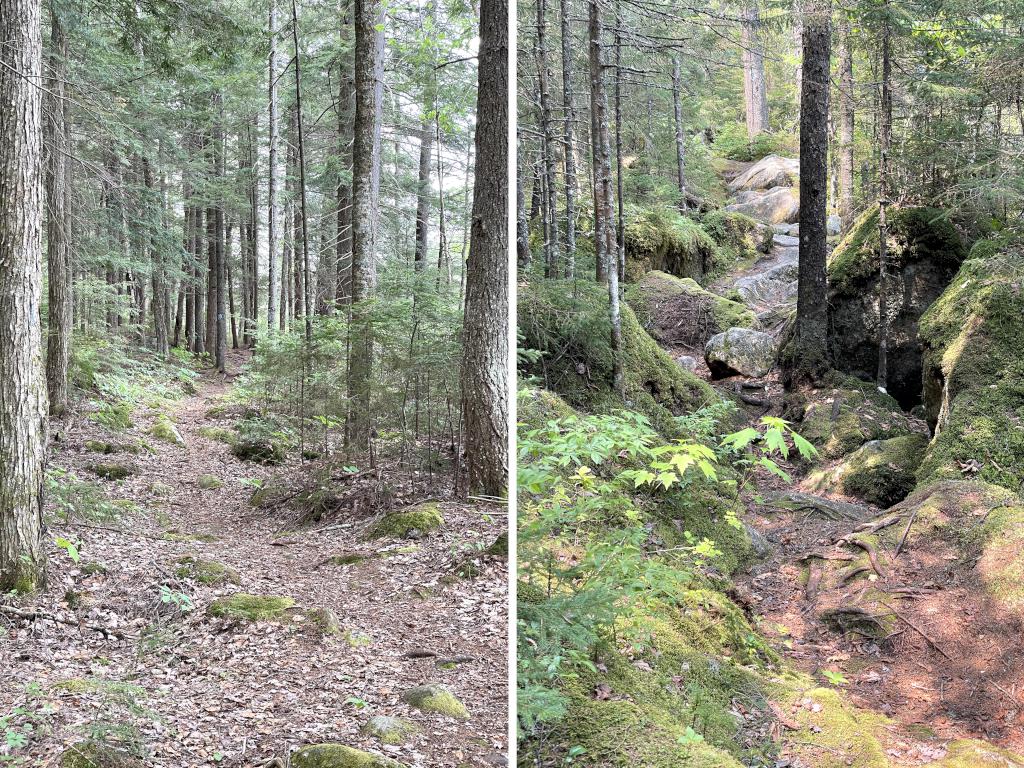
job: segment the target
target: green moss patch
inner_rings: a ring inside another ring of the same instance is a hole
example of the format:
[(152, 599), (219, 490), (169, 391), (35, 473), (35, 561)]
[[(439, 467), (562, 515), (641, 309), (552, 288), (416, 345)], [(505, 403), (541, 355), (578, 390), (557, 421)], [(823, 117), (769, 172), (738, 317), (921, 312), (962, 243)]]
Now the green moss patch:
[(158, 439), (167, 442), (178, 445), (185, 445), (184, 441), (181, 435), (169, 417), (161, 414), (149, 429), (149, 434)]
[(215, 426), (205, 426), (198, 429), (198, 432), (202, 437), (232, 445), (236, 442), (237, 436), (235, 432), (227, 428)]
[(383, 715), (375, 715), (363, 726), (362, 731), (378, 739), (384, 744), (397, 745), (405, 743), (420, 732), (420, 728), (413, 722), (402, 718)]
[(744, 305), (719, 296), (704, 289), (695, 281), (689, 278), (678, 278), (660, 271), (652, 271), (627, 289), (625, 297), (643, 327), (656, 339), (664, 344), (679, 344), (690, 347), (702, 346), (712, 336), (733, 327), (754, 328), (758, 326), (755, 314)]
[(89, 741), (85, 741), (71, 746), (62, 753), (59, 763), (60, 768), (143, 768), (144, 764), (141, 760), (123, 751), (101, 743)]
[(293, 768), (405, 768), (402, 764), (391, 759), (369, 753), (340, 744), (321, 744), (306, 746), (291, 755), (290, 764)]
[(223, 487), (223, 483), (217, 476), (210, 474), (202, 474), (198, 480), (198, 485), (200, 489), (207, 490), (211, 490), (218, 489)]
[(626, 407), (642, 412), (658, 430), (669, 436), (679, 436), (680, 430), (673, 417), (718, 401), (719, 397), (708, 384), (677, 364), (643, 328), (627, 303), (621, 306), (625, 402), (612, 391), (614, 356), (611, 349), (607, 291), (604, 287), (590, 282), (547, 280), (522, 287), (519, 293), (519, 315), (524, 348), (541, 353), (535, 360), (523, 360), (520, 371), (561, 395), (570, 406), (593, 412), (609, 412)]
[(422, 711), (440, 714), (457, 719), (468, 719), (469, 715), (465, 705), (444, 686), (436, 683), (430, 683), (404, 691), (401, 696), (402, 701)]
[(160, 538), (166, 541), (177, 542), (203, 542), (207, 543), (217, 541), (217, 537), (211, 534), (206, 533), (190, 534), (183, 534), (176, 530), (171, 530), (163, 533)]
[[(935, 269), (955, 269), (963, 261), (967, 254), (964, 244), (945, 211), (927, 207), (895, 207), (889, 209), (887, 220), (889, 231), (887, 256), (890, 272), (895, 273), (914, 263), (925, 262)], [(831, 254), (828, 263), (829, 287), (840, 294), (846, 291), (858, 291), (864, 282), (878, 273), (879, 246), (878, 211), (877, 205), (861, 215)]]
[(804, 394), (790, 394), (787, 403), (787, 417), (798, 424), (796, 430), (818, 448), (822, 459), (832, 459), (844, 456), (870, 440), (883, 440), (918, 433), (924, 430), (924, 425), (905, 414), (894, 399), (877, 391), (876, 387), (836, 373), (834, 386)]
[(694, 220), (680, 214), (677, 208), (668, 205), (640, 206), (626, 205), (624, 234), (627, 263), (627, 278), (638, 278), (651, 269), (667, 272), (678, 277), (686, 277), (701, 281), (722, 272), (728, 260), (712, 237)]
[(400, 538), (412, 535), (421, 535), (431, 532), (440, 528), (444, 521), (437, 503), (428, 502), (407, 510), (386, 514), (370, 531), (369, 538), (380, 538), (389, 537)]
[(210, 604), (208, 611), (210, 616), (251, 621), (280, 619), (287, 611), (295, 605), (295, 601), (288, 597), (238, 593), (230, 596), (219, 598)]
[(87, 466), (87, 469), (101, 479), (118, 481), (127, 478), (135, 473), (135, 469), (125, 464), (115, 463), (95, 463)]
[(916, 487), (916, 471), (922, 460), (929, 441), (928, 437), (922, 434), (913, 434), (884, 440), (871, 441), (846, 456), (840, 464), (828, 471), (815, 473), (809, 477), (809, 486), (816, 490), (839, 488), (846, 494), (884, 508), (888, 507), (904, 499)]
[(184, 556), (175, 561), (176, 565), (175, 575), (179, 578), (191, 579), (205, 585), (210, 586), (239, 582), (237, 571), (219, 562), (197, 558), (190, 556)]
[(324, 563), (332, 565), (341, 566), (356, 564), (364, 561), (369, 558), (367, 554), (356, 552), (344, 552), (328, 557)]

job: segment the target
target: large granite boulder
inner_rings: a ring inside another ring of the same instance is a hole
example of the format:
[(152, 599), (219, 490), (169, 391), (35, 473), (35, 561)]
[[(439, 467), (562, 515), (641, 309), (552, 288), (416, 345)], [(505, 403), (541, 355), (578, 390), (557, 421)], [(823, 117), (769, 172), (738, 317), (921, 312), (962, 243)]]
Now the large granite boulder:
[(745, 171), (736, 176), (728, 186), (729, 190), (735, 192), (745, 190), (763, 190), (775, 187), (791, 187), (797, 185), (799, 176), (799, 159), (785, 158), (774, 154), (770, 154), (755, 163)]
[(712, 337), (705, 346), (705, 358), (713, 377), (718, 378), (734, 375), (739, 375), (756, 378), (766, 375), (775, 364), (777, 350), (774, 338), (769, 334), (744, 328), (731, 328)]
[[(950, 283), (966, 254), (961, 238), (942, 210), (922, 207), (894, 208), (889, 217), (887, 298), (888, 304), (888, 365), (887, 390), (906, 409), (921, 402), (922, 376), (922, 350), (918, 329), (920, 317)], [(828, 266), (829, 296), (829, 345), (835, 368), (867, 381), (874, 381), (877, 373), (879, 342), (879, 255), (878, 210), (874, 207), (858, 220), (830, 256)]]
[(757, 220), (772, 224), (776, 224), (797, 222), (799, 218), (799, 193), (797, 188), (784, 186), (777, 186), (766, 190), (743, 191), (736, 196), (736, 202), (727, 206), (724, 210), (741, 213)]

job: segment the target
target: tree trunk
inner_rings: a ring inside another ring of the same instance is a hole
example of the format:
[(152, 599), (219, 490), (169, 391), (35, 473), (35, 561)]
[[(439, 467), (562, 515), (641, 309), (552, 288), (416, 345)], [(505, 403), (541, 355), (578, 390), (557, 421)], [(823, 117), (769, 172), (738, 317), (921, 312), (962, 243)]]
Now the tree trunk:
[(879, 285), (878, 290), (879, 312), (879, 347), (877, 377), (877, 386), (884, 391), (887, 386), (887, 357), (889, 317), (888, 308), (887, 246), (888, 230), (887, 215), (889, 203), (889, 168), (892, 132), (891, 44), (891, 24), (888, 16), (890, 9), (888, 0), (883, 1), (885, 15), (881, 35), (881, 104), (879, 130), (880, 134), (879, 189)]
[(828, 106), (830, 86), (829, 78), (831, 37), (828, 0), (807, 0), (803, 22), (803, 65), (800, 125), (800, 183), (798, 303), (790, 384), (820, 383), (828, 368), (827, 344), (826, 225), (827, 210)]
[(45, 585), (45, 551), (43, 546), (42, 495), (45, 462), (47, 398), (43, 367), (39, 313), (42, 289), (41, 213), (43, 209), (41, 92), (42, 72), (41, 12), (38, 0), (4, 0), (0, 21), (0, 115), (0, 223), (0, 361), (0, 593), (14, 589), (25, 593)]
[(507, 238), (508, 196), (508, 9), (507, 0), (482, 0), (477, 105), (476, 162), (470, 250), (467, 266), (463, 337), (464, 353), (462, 372), (463, 420), (466, 430), (466, 458), (469, 494), (504, 496), (508, 481), (508, 304), (509, 300)]
[(614, 38), (615, 68), (614, 108), (615, 130), (614, 138), (615, 146), (617, 219), (616, 236), (616, 261), (619, 283), (625, 283), (625, 242), (624, 219), (622, 143), (621, 94), (622, 79), (621, 74), (621, 33), (622, 25), (621, 4), (620, 0), (615, 1), (615, 16), (616, 24)]
[[(422, 108), (423, 112), (420, 123), (420, 137), (416, 219), (414, 262), (414, 269), (418, 272), (425, 269), (429, 230), (431, 191), (431, 171), (434, 135), (435, 85), (433, 63), (429, 62), (429, 70), (426, 74), (427, 82), (424, 88)], [(428, 0), (425, 13), (426, 20), (433, 21), (435, 10), (435, 0)]]
[(758, 135), (766, 131), (768, 126), (768, 110), (763, 49), (759, 31), (760, 25), (759, 11), (756, 0), (752, 1), (743, 11), (742, 37), (745, 92), (745, 108), (748, 137), (751, 141)]
[(46, 374), (50, 414), (57, 416), (64, 414), (68, 406), (68, 372), (73, 324), (73, 297), (71, 277), (70, 210), (70, 178), (69, 105), (65, 98), (66, 67), (68, 44), (64, 27), (55, 9), (51, 9), (51, 37), (50, 70), (47, 93), (48, 106), (46, 123), (49, 147), (46, 178), (47, 184), (47, 203), (48, 319), (46, 354)]
[[(566, 218), (565, 251), (565, 277), (572, 280), (575, 276), (576, 230), (576, 203), (577, 183), (575, 129), (574, 123), (576, 118), (573, 93), (573, 69), (572, 32), (570, 23), (569, 0), (560, 0), (564, 128)], [(522, 194), (522, 185), (520, 177), (517, 187), (517, 196)], [(517, 177), (521, 173), (517, 169)]]
[(540, 112), (540, 126), (543, 137), (543, 182), (545, 209), (544, 229), (545, 277), (556, 277), (558, 271), (560, 238), (557, 214), (556, 155), (557, 140), (555, 135), (552, 115), (547, 52), (546, 0), (536, 0), (537, 39), (536, 50)]
[[(216, 283), (214, 292), (215, 308), (215, 364), (218, 372), (226, 373), (227, 327), (226, 282), (226, 261), (224, 201), (222, 193), (218, 190), (215, 213), (216, 247), (215, 252), (214, 273), (211, 277)], [(225, 136), (223, 128), (223, 100), (219, 91), (216, 95), (216, 104), (217, 112), (214, 142), (215, 171), (218, 182), (222, 183), (225, 175)]]
[[(516, 186), (517, 204), (517, 265), (519, 269), (524, 271), (528, 269), (532, 260), (529, 242), (529, 223), (526, 208), (524, 182), (522, 172), (522, 141), (517, 128), (517, 182)], [(571, 260), (566, 265), (573, 263)]]
[(589, 53), (591, 86), (592, 142), (595, 231), (595, 250), (598, 263), (604, 265), (604, 278), (607, 282), (609, 297), (609, 314), (611, 325), (611, 346), (613, 357), (613, 390), (624, 397), (624, 380), (622, 362), (621, 321), (619, 301), (616, 236), (613, 215), (614, 195), (612, 187), (611, 160), (607, 97), (604, 85), (604, 64), (602, 58), (602, 43), (603, 27), (598, 0), (589, 0)]
[(839, 95), (840, 127), (839, 134), (839, 184), (840, 188), (839, 213), (844, 231), (850, 228), (853, 222), (854, 212), (854, 151), (854, 120), (855, 116), (854, 95), (853, 60), (850, 36), (850, 22), (844, 15), (840, 25), (840, 55), (839, 68), (840, 72)]
[(278, 132), (277, 73), (277, 9), (276, 0), (269, 0), (269, 32), (268, 85), (269, 139), (268, 174), (268, 286), (267, 329), (273, 330), (275, 322), (276, 308), (277, 262), (277, 154)]
[(685, 138), (683, 124), (681, 97), (681, 74), (678, 56), (673, 56), (673, 97), (675, 128), (675, 136), (677, 167), (677, 176), (681, 209), (685, 211), (687, 207), (687, 196), (685, 166)]
[[(351, 300), (352, 224), (352, 196), (351, 175), (346, 179), (344, 173), (339, 173), (337, 188), (337, 211), (336, 256), (338, 277), (336, 298), (339, 306)], [(339, 77), (339, 97), (337, 113), (338, 121), (337, 151), (340, 163), (351, 173), (352, 159), (350, 144), (353, 131), (354, 106), (352, 102), (354, 91), (351, 67), (346, 67), (347, 61), (341, 61)], [(350, 3), (345, 0), (340, 35), (343, 45), (347, 48), (351, 23)]]
[(305, 338), (308, 345), (312, 340), (312, 324), (313, 304), (308, 239), (308, 224), (305, 170), (304, 131), (302, 109), (301, 80), (301, 60), (298, 37), (297, 1), (292, 0), (292, 29), (294, 49), (295, 94), (296, 98), (295, 113), (295, 123), (297, 142), (300, 195), (300, 216), (302, 247), (302, 260)]
[(371, 428), (371, 394), (373, 351), (373, 329), (371, 316), (364, 302), (375, 293), (377, 278), (377, 230), (379, 219), (379, 207), (384, 44), (383, 27), (383, 6), (380, 0), (355, 0), (355, 117), (353, 151), (353, 228), (352, 290), (353, 308), (352, 332), (353, 336), (350, 385), (351, 406), (349, 425), (350, 444), (357, 450), (366, 450), (369, 446)]

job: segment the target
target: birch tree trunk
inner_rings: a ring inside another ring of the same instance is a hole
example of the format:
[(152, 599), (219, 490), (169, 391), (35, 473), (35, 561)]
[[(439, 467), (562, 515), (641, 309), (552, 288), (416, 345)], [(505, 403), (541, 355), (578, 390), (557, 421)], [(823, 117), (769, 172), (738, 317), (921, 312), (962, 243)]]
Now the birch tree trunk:
[(681, 77), (679, 57), (673, 56), (673, 96), (677, 169), (677, 178), (680, 197), (680, 208), (685, 211), (687, 207), (687, 197), (685, 163), (685, 136), (683, 126), (683, 122), (681, 98)]
[(508, 9), (507, 0), (481, 0), (481, 10), (476, 133), (475, 141), (476, 159), (470, 250), (467, 265), (463, 337), (464, 353), (462, 372), (463, 418), (466, 431), (466, 458), (469, 494), (504, 496), (508, 481), (508, 319), (509, 315), (508, 254)]
[(47, 399), (43, 368), (39, 314), (42, 289), (41, 213), (43, 209), (41, 88), (42, 70), (41, 14), (39, 0), (4, 0), (0, 13), (0, 109), (0, 313), (0, 521), (0, 593), (13, 589), (27, 593), (45, 585), (45, 553), (42, 541), (42, 496), (47, 426)]

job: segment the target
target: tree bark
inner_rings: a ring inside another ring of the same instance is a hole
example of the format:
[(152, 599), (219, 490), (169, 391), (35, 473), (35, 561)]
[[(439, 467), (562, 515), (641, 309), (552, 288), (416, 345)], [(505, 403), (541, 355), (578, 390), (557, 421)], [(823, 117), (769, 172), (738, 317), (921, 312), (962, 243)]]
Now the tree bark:
[(889, 168), (892, 133), (891, 43), (891, 29), (889, 0), (883, 0), (884, 16), (881, 34), (881, 94), (879, 136), (880, 153), (879, 166), (879, 283), (878, 290), (879, 312), (879, 347), (877, 377), (877, 386), (884, 391), (887, 386), (887, 352), (889, 331), (887, 254), (889, 190)]
[(840, 24), (839, 40), (840, 44), (839, 67), (840, 72), (839, 97), (840, 122), (839, 129), (839, 185), (840, 189), (839, 214), (844, 231), (852, 225), (854, 213), (854, 126), (855, 118), (853, 60), (850, 35), (850, 21), (844, 15)]
[(742, 35), (745, 93), (745, 108), (748, 137), (751, 140), (768, 129), (768, 111), (763, 48), (760, 36), (760, 24), (759, 11), (756, 0), (751, 0), (751, 4), (743, 9)]
[(48, 315), (46, 354), (46, 374), (50, 414), (57, 416), (64, 414), (68, 406), (68, 372), (73, 324), (73, 295), (71, 281), (70, 204), (70, 177), (69, 106), (65, 96), (66, 67), (68, 43), (63, 24), (55, 9), (51, 8), (51, 32), (50, 73), (47, 92), (48, 114), (46, 123), (49, 147), (46, 180), (47, 211)]
[[(572, 280), (575, 276), (576, 230), (576, 205), (577, 183), (575, 125), (576, 118), (573, 87), (573, 68), (572, 31), (570, 23), (569, 0), (560, 0), (561, 41), (564, 121), (565, 183), (566, 213), (565, 242), (565, 277)], [(517, 196), (522, 194), (521, 171), (517, 164), (518, 188)], [(522, 207), (525, 212), (525, 200)]]
[[(426, 72), (427, 81), (423, 93), (422, 113), (420, 124), (419, 166), (418, 173), (414, 265), (415, 272), (422, 271), (426, 266), (426, 256), (428, 243), (431, 197), (431, 189), (430, 185), (434, 136), (435, 80), (433, 62), (428, 62), (430, 71)], [(429, 0), (426, 7), (425, 20), (433, 22), (435, 11), (435, 0)]]
[(683, 126), (683, 122), (681, 98), (681, 74), (678, 56), (673, 56), (673, 96), (677, 169), (677, 178), (680, 197), (680, 208), (685, 211), (687, 207), (687, 195), (685, 165), (685, 136)]
[(353, 224), (352, 293), (353, 305), (351, 373), (351, 407), (349, 425), (350, 444), (357, 450), (366, 450), (369, 446), (371, 428), (371, 396), (373, 353), (373, 332), (372, 317), (365, 303), (375, 292), (377, 280), (377, 230), (379, 218), (384, 41), (383, 30), (383, 6), (380, 0), (355, 0), (355, 117), (353, 151)]
[(554, 277), (558, 273), (560, 238), (557, 211), (557, 191), (556, 178), (557, 170), (556, 155), (557, 139), (555, 135), (552, 115), (547, 52), (547, 35), (546, 0), (536, 0), (537, 41), (536, 50), (540, 111), (540, 126), (543, 137), (543, 179), (545, 219), (544, 223), (545, 239), (544, 247), (545, 259), (545, 277)]
[(508, 197), (508, 0), (482, 0), (481, 9), (476, 138), (476, 162), (470, 250), (467, 266), (463, 337), (464, 353), (462, 372), (463, 420), (466, 430), (466, 459), (469, 493), (503, 497), (508, 484), (508, 303), (509, 299), (507, 237)]
[(831, 37), (828, 0), (808, 0), (804, 5), (802, 49), (803, 61), (800, 126), (800, 183), (798, 303), (790, 384), (820, 383), (828, 369), (827, 341), (826, 228), (827, 207), (828, 107), (830, 86), (829, 77)]
[(517, 263), (518, 269), (524, 271), (528, 269), (532, 260), (529, 242), (529, 224), (526, 207), (524, 182), (522, 171), (522, 141), (517, 127), (517, 151), (516, 155), (517, 161), (516, 175), (517, 215)]
[(292, 28), (294, 51), (295, 94), (296, 98), (295, 114), (297, 142), (300, 195), (300, 212), (302, 247), (302, 266), (303, 278), (305, 339), (308, 345), (312, 340), (312, 324), (313, 304), (308, 239), (308, 221), (306, 192), (304, 135), (302, 108), (301, 63), (298, 34), (297, 1), (292, 0)]
[(0, 593), (13, 589), (26, 592), (42, 587), (45, 581), (45, 551), (43, 545), (42, 497), (47, 427), (47, 400), (42, 355), (39, 316), (42, 288), (41, 213), (43, 209), (41, 88), (42, 69), (41, 13), (39, 0), (5, 0), (0, 15), (0, 145), (0, 251), (0, 427)]
[[(345, 174), (339, 173), (337, 188), (336, 236), (337, 290), (336, 298), (339, 306), (351, 300), (352, 224), (352, 196), (351, 175), (346, 181)], [(354, 94), (353, 72), (347, 61), (340, 63), (337, 137), (339, 161), (351, 172), (352, 165), (351, 144), (353, 129), (354, 106), (352, 102)], [(349, 1), (344, 0), (340, 37), (343, 44), (347, 48), (352, 21)]]
[(268, 85), (269, 141), (268, 172), (268, 287), (267, 328), (272, 331), (275, 325), (277, 272), (277, 169), (278, 121), (277, 79), (277, 9), (276, 0), (269, 0), (269, 32)]
[(624, 379), (622, 361), (621, 319), (619, 302), (616, 229), (613, 216), (614, 196), (612, 185), (610, 137), (608, 127), (608, 107), (604, 79), (604, 69), (602, 40), (603, 32), (599, 0), (589, 0), (589, 54), (591, 85), (592, 143), (595, 231), (595, 250), (598, 263), (603, 264), (604, 278), (608, 285), (611, 347), (613, 356), (613, 391), (624, 397)]

